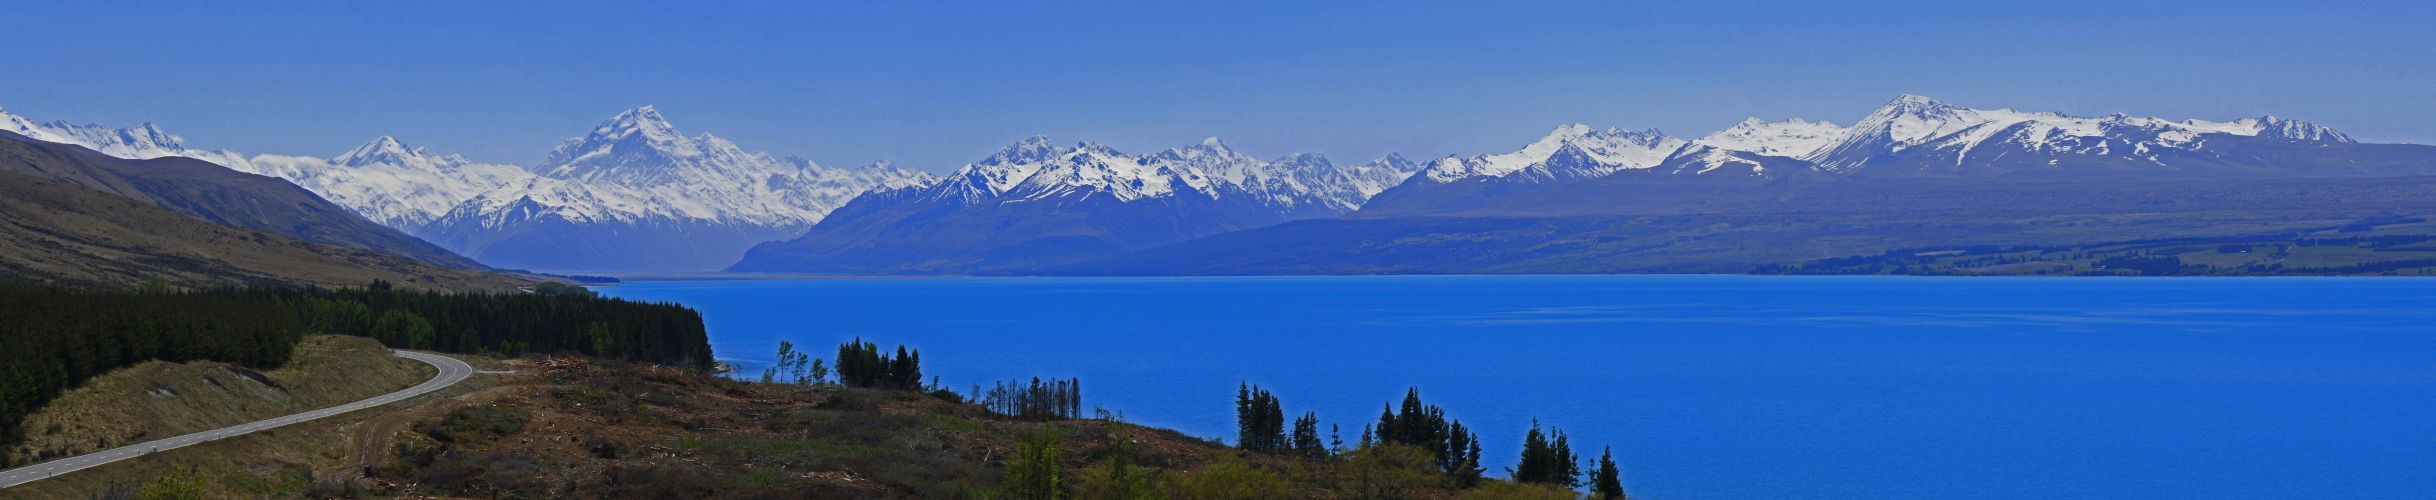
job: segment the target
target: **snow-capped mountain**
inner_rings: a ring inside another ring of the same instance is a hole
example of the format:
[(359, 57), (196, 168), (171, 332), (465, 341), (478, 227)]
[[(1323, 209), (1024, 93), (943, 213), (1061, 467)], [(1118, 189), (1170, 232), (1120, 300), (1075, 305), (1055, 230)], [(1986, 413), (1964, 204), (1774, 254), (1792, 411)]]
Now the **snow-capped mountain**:
[(709, 134), (685, 137), (651, 106), (620, 113), (585, 135), (561, 144), (544, 163), (531, 168), (474, 162), (457, 155), (443, 155), (384, 136), (329, 158), (268, 154), (248, 156), (229, 151), (188, 148), (180, 138), (148, 123), (131, 128), (37, 122), (0, 111), (0, 128), (45, 141), (74, 144), (122, 158), (193, 157), (245, 172), (285, 179), (376, 222), (440, 243), (449, 249), (497, 266), (557, 270), (702, 270), (723, 267), (753, 243), (790, 236), (866, 190), (929, 184), (933, 176), (881, 163), (856, 169), (834, 169), (800, 159), (775, 159)]
[(876, 190), (856, 199), (796, 239), (758, 246), (732, 269), (743, 271), (798, 271), (868, 273), (939, 272), (965, 273), (1066, 261), (1298, 219), (1333, 216), (1358, 208), (1366, 199), (1416, 172), (1415, 165), (1395, 155), (1363, 165), (1339, 166), (1318, 155), (1290, 155), (1271, 162), (1240, 152), (1215, 138), (1146, 155), (1129, 155), (1090, 141), (1065, 147), (1040, 136), (1015, 142), (930, 184), (893, 190)]
[(465, 198), (417, 232), (483, 260), (510, 267), (629, 270), (707, 270), (726, 266), (752, 244), (795, 234), (867, 189), (912, 186), (934, 180), (927, 174), (882, 163), (856, 169), (831, 169), (800, 158), (781, 160), (764, 153), (748, 151), (711, 133), (685, 136), (650, 105), (619, 113), (583, 136), (566, 141), (530, 171), (534, 177), (515, 180)]
[(1796, 118), (1774, 122), (1763, 121), (1757, 118), (1749, 118), (1731, 127), (1704, 136), (1691, 142), (1719, 149), (1748, 152), (1763, 155), (1785, 157), (1801, 157), (1842, 136), (1847, 129), (1827, 121), (1814, 122)]
[(2353, 142), (2348, 136), (2321, 125), (2269, 116), (2225, 122), (2134, 117), (2119, 114), (2102, 117), (2080, 117), (2050, 112), (2027, 112), (2010, 109), (1985, 110), (1960, 107), (1921, 96), (1907, 94), (1892, 100), (1858, 121), (1840, 137), (1800, 157), (1827, 171), (1848, 171), (1877, 165), (1919, 163), (1902, 157), (1938, 156), (1960, 165), (1978, 151), (2019, 151), (2037, 154), (2132, 159), (2162, 165), (2171, 163), (2172, 157), (2204, 149), (2209, 135), (2346, 143)]
[(1805, 155), (1844, 134), (1846, 129), (1831, 122), (1821, 121), (1814, 122), (1797, 118), (1773, 122), (1763, 121), (1757, 118), (1749, 118), (1733, 126), (1696, 139), (1673, 153), (1655, 170), (1671, 174), (1764, 176), (1789, 169), (1807, 168), (1807, 164), (1795, 158)]
[(1087, 142), (1068, 147), (1054, 145), (1046, 137), (1032, 137), (1009, 146), (981, 162), (969, 165), (946, 177), (942, 187), (971, 201), (1003, 199), (1035, 199), (1103, 195), (1123, 202), (1172, 195), (1187, 173), (1146, 165), (1138, 159), (1118, 152), (1102, 144)]
[(485, 192), (458, 207), (471, 211), (459, 219), (495, 224), (511, 219), (491, 212), (522, 198), (578, 221), (692, 220), (770, 227), (799, 227), (814, 222), (852, 197), (872, 187), (896, 187), (930, 182), (930, 175), (884, 164), (853, 170), (830, 169), (803, 159), (778, 160), (764, 153), (749, 152), (708, 132), (687, 138), (650, 105), (619, 113), (584, 136), (568, 140), (529, 171), (557, 182), (516, 182)]
[(476, 163), (456, 155), (440, 155), (421, 148), (411, 148), (392, 137), (384, 136), (329, 159), (305, 156), (259, 155), (229, 166), (242, 171), (284, 178), (381, 224), (414, 232), (475, 195), (533, 177), (523, 169), (510, 165)]
[(16, 133), (36, 140), (78, 145), (115, 157), (133, 159), (148, 159), (172, 156), (192, 157), (223, 164), (244, 162), (242, 155), (229, 151), (190, 149), (185, 146), (181, 137), (171, 134), (148, 122), (130, 128), (119, 128), (90, 124), (72, 124), (62, 120), (40, 123), (0, 110), (0, 129)]
[(1182, 184), (1214, 198), (1248, 197), (1274, 209), (1289, 219), (1335, 215), (1356, 209), (1371, 196), (1408, 177), (1418, 169), (1415, 165), (1399, 156), (1391, 155), (1368, 164), (1340, 166), (1317, 154), (1294, 154), (1268, 161), (1237, 152), (1215, 136), (1194, 145), (1170, 149), (1142, 158), (1144, 165), (1176, 175)]
[(291, 181), (353, 211), (493, 265), (548, 270), (668, 271), (718, 269), (841, 272), (1003, 272), (1146, 248), (1226, 232), (1358, 211), (1365, 217), (1405, 214), (1535, 214), (1626, 210), (1646, 206), (1711, 209), (1809, 178), (2121, 179), (2195, 175), (2247, 178), (2424, 174), (2418, 149), (2363, 145), (2323, 125), (2268, 116), (2220, 122), (1968, 108), (1904, 94), (1844, 127), (1829, 121), (1750, 119), (1688, 141), (1656, 131), (1565, 125), (1514, 151), (1412, 162), (1394, 154), (1362, 164), (1339, 164), (1314, 153), (1261, 159), (1214, 139), (1144, 154), (1128, 154), (1095, 142), (1060, 144), (1041, 137), (1020, 140), (942, 177), (881, 163), (846, 169), (752, 151), (709, 133), (685, 134), (650, 105), (628, 110), (557, 146), (543, 163), (526, 167), (475, 162), (382, 137), (329, 158), (238, 153), (187, 147), (178, 137), (149, 124), (126, 129), (34, 121), (0, 112), (0, 128), (42, 140), (73, 143), (124, 158), (185, 156)]
[(1315, 200), (1327, 209), (1340, 213), (1357, 210), (1372, 197), (1408, 179), (1420, 170), (1421, 166), (1397, 154), (1391, 153), (1373, 161), (1357, 165), (1340, 165), (1319, 154), (1295, 154), (1280, 158), (1272, 163), (1291, 181), (1272, 183), (1279, 188), (1302, 190), (1303, 197)]
[(1332, 215), (1357, 208), (1364, 200), (1414, 172), (1412, 163), (1394, 155), (1366, 165), (1341, 167), (1318, 155), (1296, 154), (1270, 162), (1236, 151), (1214, 136), (1194, 145), (1170, 149), (1143, 156), (1126, 155), (1099, 143), (1083, 142), (1070, 147), (1057, 145), (1044, 137), (1031, 137), (1009, 145), (987, 158), (964, 167), (923, 188), (925, 196), (970, 204), (996, 200), (1026, 200), (1103, 196), (1126, 202), (1185, 194), (1212, 199), (1240, 199), (1286, 214)]
[[(1593, 129), (1585, 125), (1571, 124), (1559, 127), (1542, 138), (1517, 151), (1468, 157), (1447, 156), (1431, 163), (1417, 177), (1442, 183), (1465, 179), (1500, 178), (1537, 181), (1543, 180), (1602, 177), (1619, 171), (1655, 167), (1687, 142), (1656, 130), (1628, 131), (1613, 128)], [(1562, 156), (1581, 160), (1552, 165), (1547, 162), (1569, 149), (1573, 151)]]
[(1922, 171), (1943, 176), (1973, 169), (1996, 173), (2091, 171), (2094, 176), (2221, 166), (2247, 172), (2275, 168), (2239, 158), (2224, 158), (2210, 146), (2209, 137), (2352, 143), (2349, 136), (2319, 124), (2268, 116), (2222, 122), (2125, 116), (2081, 117), (2059, 113), (1967, 108), (1909, 94), (1897, 97), (1845, 128), (1832, 122), (1795, 119), (1771, 122), (1753, 118), (1687, 142), (1650, 130), (1635, 132), (1567, 124), (1517, 151), (1468, 157), (1450, 156), (1431, 162), (1414, 180), (1443, 184), (1466, 180), (1493, 180), (1532, 183), (1560, 180), (1600, 178), (1627, 171), (1693, 175), (1771, 176), (1798, 171), (1888, 174)]

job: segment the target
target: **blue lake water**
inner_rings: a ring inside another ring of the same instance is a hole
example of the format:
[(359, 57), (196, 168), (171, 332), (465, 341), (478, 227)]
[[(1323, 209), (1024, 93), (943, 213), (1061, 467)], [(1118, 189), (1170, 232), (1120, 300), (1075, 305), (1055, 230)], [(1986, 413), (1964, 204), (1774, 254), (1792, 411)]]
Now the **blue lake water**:
[(1642, 276), (878, 279), (637, 282), (601, 289), (611, 296), (683, 303), (703, 311), (717, 353), (757, 375), (783, 338), (826, 355), (851, 336), (921, 349), (925, 370), (954, 387), (1029, 376), (1082, 378), (1087, 405), (1121, 411), (1129, 421), (1232, 439), (1235, 384), (1246, 380), (1274, 390), (1290, 415), (1310, 411), (1342, 427), (1347, 442), (1410, 386), (1480, 433), (1493, 476), (1511, 464), (1532, 418), (1566, 430), (1585, 459), (1612, 445), (1630, 493), (1645, 498), (2428, 498), (2436, 489), (2436, 279), (2225, 279)]

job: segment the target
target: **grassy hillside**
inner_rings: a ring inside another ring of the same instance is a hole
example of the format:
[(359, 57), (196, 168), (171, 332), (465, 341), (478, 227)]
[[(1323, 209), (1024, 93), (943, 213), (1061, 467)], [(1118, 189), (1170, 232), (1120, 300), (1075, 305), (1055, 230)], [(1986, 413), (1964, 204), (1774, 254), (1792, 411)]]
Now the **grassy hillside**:
[[(1070, 498), (1575, 498), (1562, 490), (1487, 480), (1466, 490), (1439, 471), (1428, 451), (1387, 445), (1326, 458), (1245, 452), (1217, 442), (1109, 419), (1028, 421), (996, 416), (983, 408), (913, 391), (747, 383), (686, 369), (561, 357), (506, 360), (470, 358), (478, 367), (505, 375), (482, 375), (437, 397), (146, 457), (23, 486), (10, 493), (69, 498), (150, 488), (195, 491), (211, 497), (697, 498), (1026, 498), (1008, 491), (1011, 470), (1040, 456), (1040, 443), (1050, 443), (1049, 460)], [(109, 407), (98, 398), (78, 398), (79, 409), (51, 409), (60, 415)], [(133, 381), (146, 372), (113, 374)]]
[[(744, 383), (691, 371), (560, 358), (534, 365), (477, 398), (457, 399), (397, 436), (396, 453), (352, 488), (361, 493), (485, 497), (677, 498), (1019, 498), (1005, 489), (1028, 444), (1051, 439), (1066, 490), (1077, 498), (1454, 498), (1467, 496), (1418, 449), (1385, 446), (1330, 459), (1243, 452), (1220, 443), (1113, 420), (1023, 421), (995, 416), (981, 407), (911, 391)], [(1470, 493), (1521, 493), (1514, 498), (1573, 498), (1568, 494), (1492, 481)]]
[[(411, 386), (432, 376), (430, 366), (390, 356), (385, 348), (357, 337), (324, 336), (309, 338), (289, 365), (245, 375), (243, 370), (215, 363), (149, 364), (112, 373), (43, 412), (42, 420), (60, 422), (64, 431), (91, 439), (128, 433), (128, 425), (161, 426), (143, 434), (157, 438), (238, 418), (203, 411), (259, 412), (264, 416), (293, 413), (281, 407), (324, 407)], [(488, 388), (497, 378), (481, 374), (448, 389), (371, 411), (357, 412), (150, 455), (10, 488), (0, 498), (135, 498), (141, 489), (193, 492), (188, 498), (311, 498), (315, 483), (337, 484), (338, 478), (359, 476), (374, 448), (387, 444), (364, 442), (365, 435), (403, 426), (416, 409)], [(501, 368), (494, 359), (459, 356), (487, 371)], [(104, 417), (104, 423), (76, 426), (65, 421), (128, 412), (132, 414)], [(194, 401), (155, 395), (166, 388)], [(253, 380), (272, 390), (252, 390), (247, 383), (237, 379)]]
[(59, 396), (112, 372), (153, 361), (218, 361), (264, 370), (288, 365), (307, 333), (343, 334), (367, 338), (391, 347), (455, 353), (574, 353), (708, 370), (711, 354), (698, 312), (676, 305), (639, 303), (565, 291), (563, 287), (537, 287), (536, 293), (468, 294), (400, 291), (377, 285), (361, 289), (220, 289), (200, 291), (92, 292), (42, 287), (0, 286), (0, 445), (14, 444), (27, 433), (24, 417), (45, 408)]
[(370, 338), (314, 335), (299, 343), (290, 363), (275, 369), (258, 371), (222, 362), (147, 362), (87, 381), (26, 418), (26, 441), (0, 451), (0, 463), (23, 464), (54, 457), (81, 454), (148, 440), (206, 430), (341, 404), (413, 386), (436, 374), (429, 365), (395, 357)]
[(272, 233), (213, 224), (132, 199), (43, 178), (0, 172), (0, 279), (26, 280), (81, 288), (130, 289), (155, 278), (189, 288), (255, 285), (358, 286), (379, 279), (412, 288), (507, 291), (529, 284), (527, 280), (489, 273), (448, 268), (370, 250), (310, 243)]

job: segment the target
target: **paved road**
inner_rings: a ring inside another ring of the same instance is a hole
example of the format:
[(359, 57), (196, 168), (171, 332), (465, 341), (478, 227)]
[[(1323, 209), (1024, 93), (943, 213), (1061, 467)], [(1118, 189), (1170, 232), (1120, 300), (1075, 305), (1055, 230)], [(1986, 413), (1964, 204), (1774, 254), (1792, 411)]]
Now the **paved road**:
[(0, 488), (7, 488), (88, 468), (168, 450), (384, 405), (451, 386), (469, 377), (474, 371), (471, 366), (457, 359), (436, 355), (403, 351), (392, 351), (397, 356), (430, 364), (440, 369), (437, 376), (417, 386), (376, 397), (333, 407), (141, 443), (4, 471), (0, 471)]

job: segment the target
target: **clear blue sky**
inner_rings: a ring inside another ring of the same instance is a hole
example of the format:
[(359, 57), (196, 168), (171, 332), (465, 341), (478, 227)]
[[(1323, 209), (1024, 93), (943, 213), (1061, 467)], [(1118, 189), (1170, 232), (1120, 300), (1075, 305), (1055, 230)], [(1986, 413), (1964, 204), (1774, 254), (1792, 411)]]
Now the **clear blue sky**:
[(2371, 141), (2436, 143), (2436, 9), (2427, 2), (2139, 2), (2047, 0), (2036, 2), (1525, 2), (1336, 4), (1212, 2), (1069, 3), (777, 2), (702, 9), (684, 1), (607, 5), (516, 2), (29, 2), (9, 6), (0, 18), (7, 42), (0, 72), (0, 107), (28, 117), (123, 125), (152, 120), (203, 147), (330, 156), (381, 134), (485, 161), (533, 163), (559, 142), (628, 107), (651, 103), (687, 132), (711, 131), (751, 148), (846, 166), (883, 158), (934, 171), (952, 169), (1027, 135), (1099, 140), (1126, 151), (1149, 151), (1215, 135), (1260, 156), (1319, 151), (1345, 162), (1396, 151), (1415, 157), (1511, 150), (1563, 122), (1662, 130), (1694, 137), (1751, 115), (1850, 121), (1897, 93), (1918, 93), (1970, 106), (2224, 119), (2268, 113), (2323, 122)]

